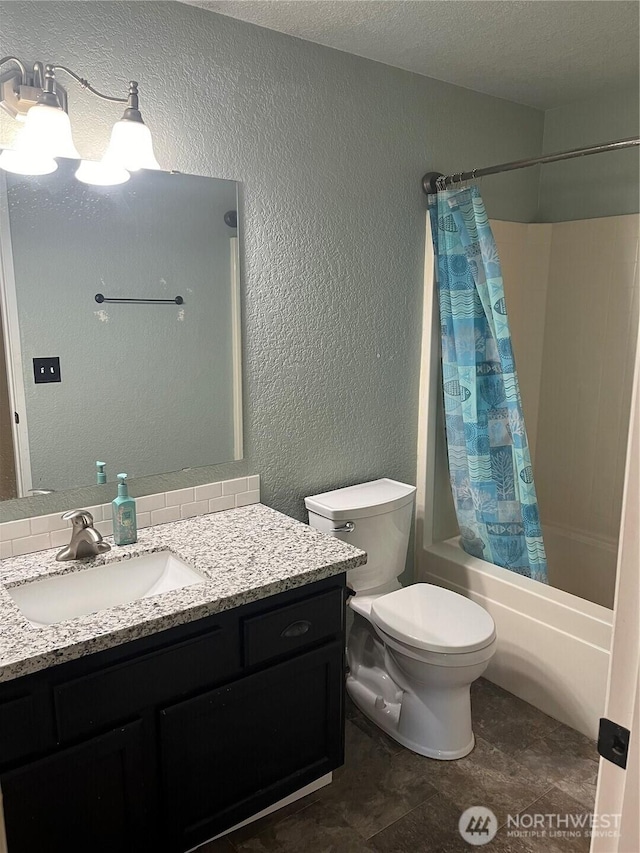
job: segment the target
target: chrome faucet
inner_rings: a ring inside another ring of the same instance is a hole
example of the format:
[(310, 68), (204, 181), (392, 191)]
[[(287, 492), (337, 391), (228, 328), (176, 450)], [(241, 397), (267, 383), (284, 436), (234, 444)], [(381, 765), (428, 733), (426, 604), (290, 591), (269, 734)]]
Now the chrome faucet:
[(111, 545), (104, 541), (101, 534), (93, 526), (93, 516), (88, 510), (79, 509), (67, 512), (62, 516), (62, 520), (72, 520), (72, 536), (69, 545), (60, 550), (56, 556), (56, 560), (65, 561), (83, 559), (107, 552), (111, 549)]

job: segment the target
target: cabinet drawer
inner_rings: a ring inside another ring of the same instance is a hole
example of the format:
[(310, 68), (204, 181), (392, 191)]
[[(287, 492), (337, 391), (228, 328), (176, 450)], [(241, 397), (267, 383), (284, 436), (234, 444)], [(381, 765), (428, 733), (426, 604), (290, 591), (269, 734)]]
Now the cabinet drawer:
[(252, 666), (334, 636), (341, 632), (343, 616), (343, 599), (342, 590), (336, 589), (323, 594), (310, 597), (303, 601), (258, 615), (243, 620), (244, 662), (245, 666)]
[(150, 706), (204, 687), (219, 683), (235, 673), (240, 667), (236, 624), (212, 628), (205, 634), (111, 667), (100, 672), (57, 685), (53, 691), (59, 741), (65, 741), (120, 721)]

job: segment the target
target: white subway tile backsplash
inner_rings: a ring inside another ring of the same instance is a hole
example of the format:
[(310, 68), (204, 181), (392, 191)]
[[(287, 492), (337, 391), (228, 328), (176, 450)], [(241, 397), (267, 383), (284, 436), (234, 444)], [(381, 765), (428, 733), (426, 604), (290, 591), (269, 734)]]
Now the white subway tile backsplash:
[(136, 498), (136, 504), (137, 512), (150, 512), (154, 510), (160, 509), (165, 507), (165, 493), (160, 493), (158, 494), (148, 495)]
[[(55, 515), (45, 515), (30, 518), (30, 535), (36, 535), (49, 532), (58, 528), (56, 522), (59, 520), (59, 516)], [(62, 522), (66, 526), (68, 522)]]
[(260, 501), (260, 494), (259, 490), (254, 490), (236, 494), (235, 497), (236, 507), (241, 507), (261, 502)]
[(209, 502), (206, 500), (202, 500), (193, 502), (182, 504), (180, 508), (181, 516), (184, 519), (208, 513), (209, 509)]
[(156, 510), (151, 512), (151, 524), (153, 525), (166, 523), (180, 520), (180, 506), (171, 506)]
[(181, 504), (193, 502), (195, 497), (193, 488), (186, 488), (184, 489), (176, 490), (165, 493), (165, 501), (167, 507), (176, 506), (180, 506)]
[(235, 506), (234, 496), (232, 495), (215, 498), (209, 500), (209, 512), (217, 512), (234, 508)]
[(71, 537), (71, 528), (63, 530), (55, 530), (50, 533), (51, 547), (63, 547), (69, 544)]
[(30, 536), (31, 531), (30, 524), (30, 519), (22, 519), (20, 520), (6, 522), (0, 526), (0, 540), (6, 541)]
[[(85, 507), (91, 514), (93, 516), (94, 522), (99, 522), (103, 521), (103, 510), (102, 505), (94, 505), (96, 506)], [(68, 524), (68, 521), (63, 523)]]
[(70, 522), (61, 518), (64, 513), (60, 512), (59, 513), (51, 514), (47, 516), (49, 520), (49, 531), (55, 531), (70, 528)]
[[(260, 502), (260, 478), (258, 474), (245, 477), (136, 498), (137, 524), (140, 529), (154, 525), (170, 522), (203, 514), (221, 511)], [(3, 559), (53, 547), (63, 547), (69, 543), (71, 536), (71, 524), (61, 519), (62, 513), (54, 513), (0, 524), (0, 558)], [(113, 534), (111, 502), (86, 508), (94, 517), (94, 526), (104, 536)]]
[(197, 501), (208, 500), (222, 496), (222, 482), (213, 483), (195, 487), (195, 500)]
[(94, 523), (94, 528), (100, 532), (102, 536), (112, 535), (113, 531), (112, 520), (95, 522)]
[(51, 547), (50, 537), (50, 533), (44, 533), (34, 536), (28, 536), (24, 538), (13, 539), (12, 546), (13, 556), (18, 556), (36, 551), (43, 550)]
[(222, 495), (234, 495), (241, 492), (247, 491), (248, 486), (248, 482), (247, 478), (239, 478), (235, 479), (222, 482)]

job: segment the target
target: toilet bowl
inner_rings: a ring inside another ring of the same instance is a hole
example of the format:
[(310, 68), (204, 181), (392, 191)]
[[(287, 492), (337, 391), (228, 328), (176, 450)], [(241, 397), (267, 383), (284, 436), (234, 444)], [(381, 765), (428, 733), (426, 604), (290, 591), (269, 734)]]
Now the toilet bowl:
[(402, 587), (397, 580), (405, 565), (415, 488), (387, 478), (305, 498), (311, 525), (368, 551), (368, 564), (348, 573), (348, 583), (356, 593), (348, 603), (355, 617), (347, 639), (348, 678), (347, 691), (361, 711), (398, 742), (417, 753), (442, 760), (461, 758), (472, 750), (475, 743), (471, 725), (470, 686), (485, 670), (496, 648), (495, 624), (489, 613), (468, 598), (436, 585), (420, 583)]

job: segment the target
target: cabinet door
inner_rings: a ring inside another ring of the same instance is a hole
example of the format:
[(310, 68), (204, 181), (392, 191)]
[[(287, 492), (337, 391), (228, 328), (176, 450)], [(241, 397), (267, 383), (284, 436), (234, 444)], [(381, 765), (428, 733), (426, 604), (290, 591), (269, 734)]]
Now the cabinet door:
[(3, 797), (8, 849), (13, 853), (90, 851), (94, 853), (121, 853), (139, 851), (143, 824), (148, 819), (142, 773), (141, 722), (134, 722), (104, 735), (4, 774), (0, 778)]
[(160, 759), (162, 768), (163, 810), (174, 849), (185, 850), (248, 817), (339, 766), (343, 760), (343, 644), (336, 642), (165, 710), (160, 713)]

